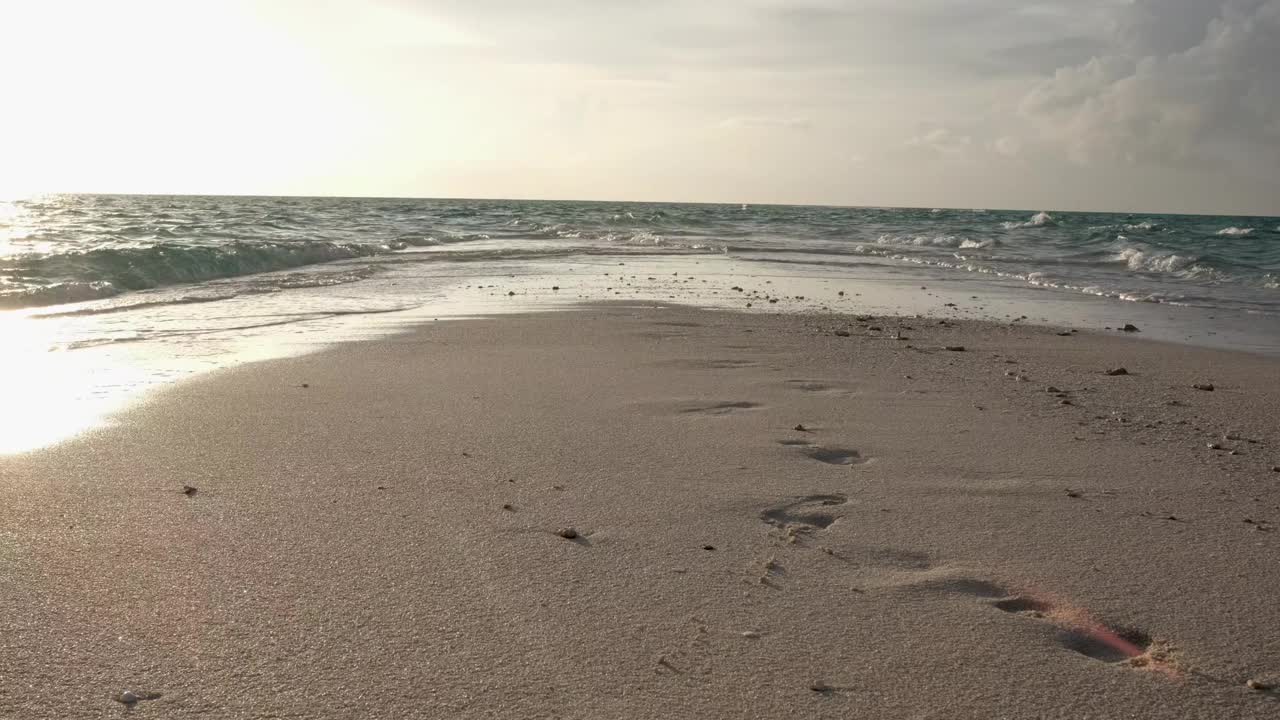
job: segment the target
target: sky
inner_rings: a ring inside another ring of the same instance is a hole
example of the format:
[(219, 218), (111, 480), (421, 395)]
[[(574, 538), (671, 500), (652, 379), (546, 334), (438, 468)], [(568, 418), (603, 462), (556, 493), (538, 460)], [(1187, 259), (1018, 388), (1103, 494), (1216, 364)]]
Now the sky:
[(0, 195), (35, 191), (587, 199), (1280, 214), (1280, 0), (290, 0), (0, 0)]

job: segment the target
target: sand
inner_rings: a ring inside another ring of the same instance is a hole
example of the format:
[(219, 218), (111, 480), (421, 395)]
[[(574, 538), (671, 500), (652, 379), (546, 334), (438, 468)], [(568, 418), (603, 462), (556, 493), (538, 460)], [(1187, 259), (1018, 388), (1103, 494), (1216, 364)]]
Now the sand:
[(437, 323), (390, 339), (350, 344), (310, 356), (251, 365), (175, 386), (102, 428), (46, 450), (0, 459), (0, 716), (19, 718), (742, 718), (1273, 718), (1279, 716), (1280, 583), (1280, 364), (1272, 358), (1162, 344), (1113, 333), (1058, 335), (1055, 329), (914, 319), (775, 316), (618, 305), (559, 313)]

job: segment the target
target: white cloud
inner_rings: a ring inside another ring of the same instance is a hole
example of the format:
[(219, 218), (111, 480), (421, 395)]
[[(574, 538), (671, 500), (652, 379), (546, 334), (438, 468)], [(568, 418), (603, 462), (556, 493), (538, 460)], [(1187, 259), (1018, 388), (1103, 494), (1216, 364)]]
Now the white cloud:
[[(1020, 109), (1038, 138), (1062, 148), (1072, 160), (1087, 165), (1104, 164), (1116, 159), (1135, 165), (1203, 165), (1226, 168), (1275, 181), (1280, 162), (1280, 10), (1280, 0), (1197, 0), (1193, 3), (1182, 0), (1138, 0), (1121, 15), (1117, 33), (1124, 43), (1110, 54), (1061, 70), (1026, 94)], [(1194, 24), (1199, 22), (1198, 40), (1190, 41)], [(1162, 5), (1188, 12), (1157, 12)]]
[[(966, 205), (1280, 212), (1280, 0), (605, 0), (191, 0), (175, 11), (162, 0), (116, 0), (107, 12), (97, 0), (0, 1), (0, 27), (12, 28), (0, 56), (41, 70), (11, 77), (9, 96), (43, 112), (0, 115), (0, 170), (80, 190), (171, 190), (182, 173), (198, 190), (403, 195), (533, 196), (824, 202), (883, 205)], [(201, 109), (203, 133), (138, 115), (132, 99), (174, 95)], [(99, 88), (85, 78), (108, 76), (114, 81)]]
[(1009, 157), (1015, 157), (1022, 151), (1022, 142), (1015, 137), (1005, 136), (998, 139), (992, 143), (991, 149), (1000, 154)]
[(909, 147), (924, 148), (946, 155), (958, 155), (973, 146), (973, 138), (968, 135), (959, 134), (947, 128), (940, 127), (910, 138), (904, 144)]

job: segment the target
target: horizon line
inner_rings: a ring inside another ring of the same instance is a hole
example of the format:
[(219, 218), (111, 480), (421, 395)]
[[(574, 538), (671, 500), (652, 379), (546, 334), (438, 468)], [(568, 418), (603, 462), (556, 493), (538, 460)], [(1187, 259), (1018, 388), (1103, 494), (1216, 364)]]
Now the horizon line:
[(1081, 210), (1045, 208), (1011, 208), (950, 206), (870, 205), (818, 203), (646, 200), (538, 198), (439, 196), (382, 195), (265, 194), (243, 193), (165, 193), (119, 192), (40, 191), (17, 197), (4, 198), (0, 196), (0, 201), (12, 201), (44, 195), (68, 195), (110, 197), (238, 198), (268, 199), (273, 198), (324, 200), (407, 200), (430, 201), (479, 202), (577, 203), (718, 206), (745, 206), (874, 210), (922, 210), (1011, 212), (1050, 212), (1079, 214), (1148, 215), (1195, 217), (1244, 217), (1280, 219), (1280, 210), (1273, 214), (1130, 210)]

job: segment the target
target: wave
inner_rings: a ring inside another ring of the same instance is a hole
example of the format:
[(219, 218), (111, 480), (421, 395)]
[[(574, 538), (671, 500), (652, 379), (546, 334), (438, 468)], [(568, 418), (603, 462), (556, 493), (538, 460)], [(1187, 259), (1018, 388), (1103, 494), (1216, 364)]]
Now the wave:
[(31, 317), (47, 319), (75, 317), (85, 317), (131, 311), (139, 309), (173, 305), (197, 304), (219, 301), (238, 297), (233, 293), (223, 295), (201, 296), (184, 296), (172, 299), (140, 302), (124, 304), (115, 304), (104, 307), (93, 307), (61, 312), (38, 313)]
[(401, 250), (410, 247), (428, 247), (476, 241), (491, 240), (491, 235), (482, 233), (457, 234), (450, 234), (439, 237), (432, 235), (406, 234), (398, 236), (389, 247), (396, 250)]
[(915, 235), (890, 235), (886, 234), (880, 236), (876, 241), (877, 245), (907, 247), (932, 247), (970, 249), (985, 249), (995, 247), (1000, 244), (995, 239), (975, 240), (952, 235), (939, 236)]
[(1222, 236), (1231, 236), (1235, 237), (1242, 236), (1246, 236), (1252, 234), (1254, 230), (1253, 228), (1244, 228), (1232, 226), (1218, 231), (1215, 235)]
[(1191, 266), (1198, 259), (1194, 257), (1179, 255), (1171, 253), (1165, 254), (1152, 253), (1138, 248), (1124, 248), (1114, 257), (1112, 261), (1124, 262), (1130, 270), (1138, 272), (1151, 272), (1172, 273), (1181, 271)]
[(1058, 224), (1054, 217), (1046, 212), (1041, 211), (1025, 222), (1019, 222), (1011, 221), (1002, 223), (1002, 227), (1007, 230), (1038, 227), (1055, 226)]
[(0, 289), (0, 310), (9, 310), (32, 307), (38, 307), (105, 299), (118, 295), (123, 291), (105, 282), (60, 282), (47, 285), (14, 289)]
[(20, 256), (0, 269), (0, 274), (12, 289), (0, 289), (0, 307), (9, 308), (45, 306), (105, 298), (124, 292), (268, 272), (302, 266), (375, 255), (392, 251), (394, 246), (303, 241), (284, 243), (232, 243), (216, 246), (198, 246), (162, 244), (144, 248), (131, 247), (93, 250), (45, 256)]
[(1128, 232), (1133, 233), (1164, 231), (1166, 226), (1153, 221), (1144, 221), (1137, 223), (1126, 223), (1092, 226), (1088, 228), (1090, 232), (1097, 233)]

